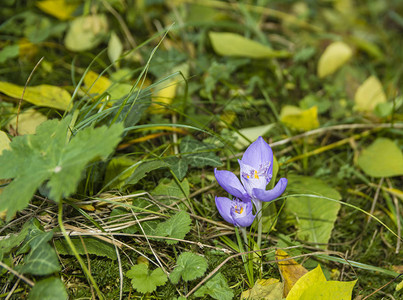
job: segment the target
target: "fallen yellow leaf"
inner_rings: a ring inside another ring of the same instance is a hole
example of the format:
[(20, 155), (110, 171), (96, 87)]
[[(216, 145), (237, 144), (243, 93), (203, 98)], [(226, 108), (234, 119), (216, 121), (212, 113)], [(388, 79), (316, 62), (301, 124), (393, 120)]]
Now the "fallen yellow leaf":
[[(33, 134), (36, 132), (36, 127), (48, 119), (43, 114), (31, 108), (27, 110), (26, 110), (21, 113), (20, 114), (18, 120), (18, 135)], [(15, 116), (7, 125), (7, 130), (8, 128), (9, 132), (12, 130), (16, 130), (16, 123), (17, 117)]]
[(165, 84), (168, 85), (156, 92), (152, 98), (152, 103), (149, 109), (151, 113), (157, 114), (160, 113), (165, 113), (169, 111), (165, 108), (171, 104), (176, 95), (177, 85), (178, 87), (178, 81), (171, 81)]
[(352, 300), (352, 291), (355, 284), (357, 280), (353, 281), (344, 282), (340, 281), (334, 281), (314, 282), (310, 282), (313, 283), (309, 287), (301, 296), (298, 300), (313, 300), (311, 299), (320, 300)]
[(28, 60), (37, 54), (38, 50), (38, 48), (35, 44), (31, 43), (28, 39), (24, 38), (23, 38), (18, 41), (19, 51), (19, 56), (21, 60), (22, 58)]
[(241, 35), (235, 33), (227, 32), (210, 32), (209, 37), (213, 48), (216, 53), (222, 56), (228, 56), (256, 58), (256, 59), (263, 58), (284, 57), (288, 57), (291, 55), (288, 51), (282, 50), (275, 50), (267, 46), (253, 40), (246, 38)]
[(381, 83), (375, 76), (371, 76), (362, 83), (358, 88), (355, 94), (354, 101), (355, 99), (355, 109), (359, 111), (368, 112), (372, 112), (379, 103), (386, 103), (387, 99), (385, 94)]
[(72, 16), (72, 14), (77, 8), (80, 3), (79, 1), (54, 0), (44, 0), (42, 1), (38, 1), (36, 4), (37, 7), (46, 13), (47, 13), (57, 18), (62, 21), (70, 19)]
[(10, 140), (5, 132), (0, 130), (0, 156), (3, 151), (3, 150), (7, 150), (10, 149), (9, 143), (10, 145)]
[(282, 299), (283, 289), (283, 283), (278, 280), (279, 279), (272, 278), (268, 279), (258, 279), (252, 289), (242, 292), (240, 300), (246, 299), (251, 300), (277, 300)]
[(276, 260), (283, 260), (277, 262), (279, 267), (280, 273), (284, 283), (284, 289), (283, 293), (284, 297), (286, 297), (296, 282), (304, 275), (309, 272), (303, 266), (297, 263), (294, 259), (290, 259), (290, 256), (284, 251), (280, 249), (276, 249)]
[(298, 130), (302, 131), (306, 131), (314, 129), (319, 127), (318, 112), (317, 106), (314, 106), (306, 110), (303, 110), (298, 107), (294, 106), (287, 105), (282, 108), (280, 115), (280, 119), (287, 127)]
[[(65, 89), (55, 86), (48, 85), (44, 84), (45, 85), (41, 85), (29, 87), (26, 88), (23, 100), (29, 102), (38, 106), (42, 106), (49, 107), (62, 110), (68, 110), (68, 108), (71, 98), (70, 94)], [(24, 87), (16, 85), (11, 83), (5, 82), (0, 82), (0, 92), (17, 99), (21, 98), (23, 93)]]
[(110, 87), (112, 83), (109, 79), (104, 76), (100, 76), (96, 73), (90, 70), (91, 71), (88, 71), (84, 78), (84, 83), (89, 94), (97, 94), (99, 95), (103, 93)]
[(319, 77), (322, 78), (332, 74), (343, 65), (352, 57), (353, 53), (352, 49), (348, 45), (343, 42), (334, 42), (328, 46), (323, 53), (319, 60), (318, 65), (317, 72)]
[(301, 296), (305, 291), (311, 287), (313, 283), (320, 282), (326, 282), (326, 279), (324, 275), (320, 266), (319, 264), (315, 269), (307, 273), (300, 278), (299, 279), (293, 286), (289, 292), (287, 296), (286, 300), (299, 300)]

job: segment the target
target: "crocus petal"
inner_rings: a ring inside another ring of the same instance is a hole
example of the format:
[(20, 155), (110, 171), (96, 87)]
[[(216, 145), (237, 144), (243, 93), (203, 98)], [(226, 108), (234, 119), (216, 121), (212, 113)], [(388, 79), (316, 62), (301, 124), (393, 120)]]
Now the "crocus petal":
[(215, 197), (215, 202), (218, 210), (223, 219), (229, 223), (236, 225), (231, 214), (232, 202), (233, 201), (228, 198), (224, 197)]
[(288, 181), (286, 178), (281, 178), (274, 188), (270, 190), (257, 189), (253, 189), (253, 194), (256, 199), (261, 201), (268, 202), (273, 200), (277, 198), (285, 191)]
[(243, 163), (240, 159), (238, 161), (240, 165), (240, 171), (241, 175), (240, 178), (243, 185), (247, 193), (251, 196), (253, 195), (252, 193), (253, 189), (261, 189), (265, 190), (268, 183), (267, 181), (266, 174), (262, 175), (254, 174), (255, 169), (248, 165)]
[(242, 158), (242, 162), (252, 167), (257, 170), (263, 165), (273, 164), (273, 153), (271, 148), (264, 140), (261, 136), (247, 148)]
[[(233, 219), (234, 225), (241, 227), (246, 227), (250, 226), (253, 222), (255, 218), (255, 215), (253, 215), (252, 210), (252, 205), (251, 201), (246, 202), (238, 201), (240, 200), (236, 201), (237, 209), (236, 211), (233, 204), (233, 206), (230, 212)], [(240, 214), (239, 212), (241, 206), (242, 207), (242, 211)]]
[(250, 198), (239, 180), (236, 176), (236, 175), (229, 171), (223, 170), (220, 171), (216, 169), (215, 168), (214, 173), (216, 178), (221, 187), (229, 193), (237, 198), (239, 198), (243, 200), (247, 200)]
[(253, 222), (256, 216), (251, 212), (252, 213), (242, 216), (243, 217), (237, 216), (237, 214), (232, 211), (231, 211), (233, 219), (234, 219), (235, 223), (234, 225), (241, 227), (246, 227), (250, 226)]

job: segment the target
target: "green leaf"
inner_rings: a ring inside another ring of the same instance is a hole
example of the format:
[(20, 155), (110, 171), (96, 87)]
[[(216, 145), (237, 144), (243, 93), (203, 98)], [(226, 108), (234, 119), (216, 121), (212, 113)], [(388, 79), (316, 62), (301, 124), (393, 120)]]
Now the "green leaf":
[[(295, 197), (289, 196), (286, 201), (286, 208), (288, 213), (295, 217), (296, 225), (298, 229), (297, 237), (302, 240), (314, 243), (326, 244), (330, 237), (339, 210), (341, 205), (339, 203), (319, 198), (314, 198), (306, 196), (300, 197)], [(312, 177), (299, 176), (295, 175), (291, 175), (287, 177), (288, 183), (287, 191), (298, 194), (310, 194), (319, 195), (337, 200), (341, 200), (341, 195), (335, 190), (322, 181)], [(326, 248), (326, 245), (317, 245), (317, 247)]]
[(131, 282), (134, 289), (141, 293), (150, 293), (156, 290), (157, 286), (164, 285), (168, 278), (161, 268), (157, 268), (151, 272), (148, 270), (148, 266), (144, 264), (139, 264), (131, 267), (131, 268), (126, 274), (127, 277), (132, 279)]
[(185, 158), (182, 158), (172, 157), (168, 159), (166, 159), (167, 164), (168, 162), (169, 167), (175, 175), (179, 180), (183, 180), (188, 170), (188, 164)]
[(19, 45), (10, 45), (3, 47), (0, 51), (0, 63), (4, 63), (5, 62), (9, 59), (14, 59), (12, 58), (18, 57), (19, 53)]
[(31, 222), (26, 222), (28, 223), (25, 223), (21, 231), (17, 234), (11, 234), (2, 239), (0, 239), (0, 261), (2, 261), (5, 254), (9, 253), (12, 249), (18, 246), (23, 242), (27, 235), (29, 231), (29, 227), (31, 226)]
[(78, 52), (92, 49), (102, 42), (107, 32), (108, 28), (108, 24), (107, 19), (105, 15), (94, 15), (92, 14), (90, 15), (78, 17), (71, 21), (70, 26), (66, 35), (64, 42), (67, 49)]
[(105, 174), (104, 185), (106, 185), (108, 189), (115, 189), (113, 188), (119, 189), (123, 187), (128, 179), (132, 174), (134, 172), (134, 168), (132, 166), (137, 162), (127, 157), (117, 157), (110, 160), (107, 166)]
[(403, 153), (399, 148), (394, 141), (386, 138), (377, 138), (370, 146), (362, 151), (358, 158), (357, 162), (359, 167), (368, 175), (374, 177), (389, 177), (403, 175)]
[[(61, 87), (43, 84), (43, 85), (34, 86), (30, 86), (26, 87), (24, 95), (24, 100), (35, 105), (49, 107), (61, 110), (67, 110), (69, 106), (71, 98), (69, 92)], [(24, 86), (19, 86), (8, 82), (0, 81), (0, 92), (17, 99), (20, 99), (22, 95), (24, 90)]]
[(135, 184), (140, 180), (145, 177), (148, 173), (154, 170), (164, 167), (168, 166), (165, 162), (157, 160), (153, 160), (155, 161), (150, 161), (144, 162), (140, 164), (135, 168), (130, 177), (126, 180), (125, 184)]
[(224, 56), (236, 56), (252, 58), (257, 58), (255, 59), (264, 58), (287, 57), (291, 55), (288, 51), (280, 50), (274, 50), (269, 47), (252, 40), (244, 37), (238, 34), (226, 32), (210, 32), (209, 37), (214, 50), (218, 54)]
[(322, 78), (332, 74), (348, 61), (352, 57), (353, 53), (352, 49), (348, 45), (343, 42), (334, 42), (327, 47), (322, 55), (319, 60), (317, 71), (319, 77)]
[(184, 179), (181, 183), (180, 181), (180, 185), (174, 180), (170, 180), (166, 178), (165, 178), (160, 181), (158, 185), (151, 193), (154, 196), (166, 196), (171, 199), (176, 200), (180, 199), (189, 195), (190, 191), (189, 184), (187, 179)]
[[(246, 148), (247, 147), (260, 136), (264, 135), (276, 125), (274, 124), (267, 124), (269, 125), (265, 125), (252, 127), (240, 129), (239, 132), (235, 132), (235, 136), (237, 137), (237, 140), (234, 146), (238, 149), (242, 150)], [(247, 137), (250, 140), (246, 140), (243, 136)]]
[(208, 264), (205, 258), (196, 254), (189, 252), (183, 252), (178, 258), (175, 269), (170, 273), (170, 279), (172, 283), (177, 284), (182, 276), (183, 281), (190, 281), (200, 277), (204, 274), (207, 269)]
[(61, 300), (68, 299), (68, 295), (64, 285), (60, 278), (53, 277), (47, 278), (35, 283), (35, 285), (30, 292), (28, 299), (31, 300)]
[(358, 88), (355, 94), (354, 100), (355, 102), (355, 109), (359, 111), (371, 112), (375, 109), (378, 104), (386, 103), (387, 99), (385, 94), (381, 83), (375, 76), (371, 76), (362, 83)]
[[(190, 230), (191, 228), (191, 219), (189, 215), (184, 211), (180, 211), (177, 213), (168, 220), (164, 222), (158, 224), (154, 234), (158, 236), (168, 237), (172, 238), (183, 239)], [(167, 244), (175, 244), (179, 241), (171, 240), (166, 240)]]
[[(117, 259), (115, 248), (112, 244), (102, 241), (96, 238), (87, 237), (82, 239), (76, 238), (72, 238), (71, 240), (75, 247), (77, 251), (80, 255), (90, 254), (94, 254), (94, 255), (107, 257), (113, 260)], [(57, 251), (62, 255), (74, 255), (71, 249), (65, 240), (56, 240), (54, 243)]]
[(35, 275), (47, 275), (61, 270), (59, 263), (58, 258), (54, 249), (50, 246), (48, 242), (53, 236), (53, 232), (43, 232), (32, 239), (29, 244), (31, 249), (27, 256), (26, 256), (24, 260), (24, 264), (17, 269), (22, 273), (29, 273)]
[(212, 298), (220, 300), (229, 300), (233, 299), (234, 295), (233, 291), (229, 288), (227, 282), (225, 278), (221, 273), (217, 273), (217, 274), (209, 280), (201, 287), (196, 291), (194, 295), (197, 297), (202, 297), (206, 295), (210, 295)]
[(15, 178), (3, 191), (0, 195), (0, 211), (7, 210), (7, 220), (10, 220), (16, 211), (24, 209), (28, 204), (38, 187), (48, 179), (47, 186), (50, 190), (50, 198), (56, 201), (75, 192), (85, 166), (91, 161), (99, 157), (105, 157), (111, 153), (120, 140), (120, 136), (124, 127), (120, 124), (113, 125), (109, 128), (105, 127), (93, 128), (89, 127), (80, 131), (67, 142), (68, 128), (71, 118), (67, 117), (61, 121), (55, 120), (47, 121), (38, 126), (35, 135), (17, 136), (10, 144), (11, 150), (5, 150), (0, 157), (0, 179)]
[(115, 102), (111, 112), (111, 116), (115, 116), (119, 111), (121, 106), (123, 105), (123, 109), (120, 113), (117, 119), (118, 122), (123, 122), (126, 128), (127, 127), (133, 126), (139, 122), (142, 116), (149, 107), (151, 103), (151, 97), (146, 94), (142, 94), (142, 92), (134, 91), (129, 95), (121, 95), (125, 92), (119, 87), (123, 87), (123, 84), (117, 86), (111, 90), (111, 96), (116, 97), (120, 95), (122, 98)]
[(214, 146), (198, 141), (189, 136), (187, 136), (181, 140), (180, 146), (180, 150), (184, 159), (185, 159), (188, 164), (194, 167), (201, 167), (208, 166), (217, 167), (223, 165), (220, 159), (217, 155), (212, 152), (214, 150)]

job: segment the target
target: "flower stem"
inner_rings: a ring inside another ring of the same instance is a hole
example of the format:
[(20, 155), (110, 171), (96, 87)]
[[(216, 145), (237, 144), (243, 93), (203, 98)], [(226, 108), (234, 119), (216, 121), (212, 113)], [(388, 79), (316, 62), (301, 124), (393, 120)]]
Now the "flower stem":
[(258, 200), (254, 202), (257, 210), (258, 228), (257, 246), (259, 250), (261, 248), (262, 234), (263, 221), (262, 218), (262, 202)]
[(248, 245), (248, 242), (246, 228), (244, 227), (240, 227), (240, 229), (242, 233), (245, 244)]

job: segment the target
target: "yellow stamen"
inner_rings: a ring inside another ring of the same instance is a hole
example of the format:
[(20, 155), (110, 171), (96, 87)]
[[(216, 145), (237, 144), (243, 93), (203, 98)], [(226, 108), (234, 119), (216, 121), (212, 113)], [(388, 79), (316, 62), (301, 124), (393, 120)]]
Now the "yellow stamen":
[(254, 173), (254, 177), (255, 179), (259, 179), (259, 177), (257, 173), (257, 170), (255, 170)]
[(235, 209), (234, 207), (236, 213), (241, 214), (242, 214), (243, 210), (243, 208), (242, 206), (239, 210), (237, 205), (236, 207), (235, 205)]

